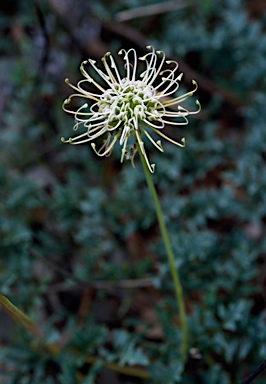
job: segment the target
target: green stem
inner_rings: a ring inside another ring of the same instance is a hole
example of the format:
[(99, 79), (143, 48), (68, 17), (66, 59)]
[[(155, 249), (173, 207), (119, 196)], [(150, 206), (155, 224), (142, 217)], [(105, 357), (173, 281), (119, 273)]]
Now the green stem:
[(141, 160), (149, 190), (154, 203), (156, 213), (159, 225), (165, 248), (167, 255), (171, 273), (174, 286), (174, 290), (179, 311), (182, 333), (182, 340), (180, 348), (181, 358), (184, 364), (186, 360), (188, 340), (188, 327), (187, 323), (183, 291), (179, 276), (178, 271), (175, 265), (175, 261), (164, 219), (162, 210), (155, 187), (152, 178), (151, 174), (148, 168), (144, 157), (139, 146), (138, 145), (138, 150)]
[(25, 314), (7, 299), (4, 295), (0, 294), (0, 303), (13, 315), (15, 319), (26, 327), (34, 328), (35, 326), (32, 320)]

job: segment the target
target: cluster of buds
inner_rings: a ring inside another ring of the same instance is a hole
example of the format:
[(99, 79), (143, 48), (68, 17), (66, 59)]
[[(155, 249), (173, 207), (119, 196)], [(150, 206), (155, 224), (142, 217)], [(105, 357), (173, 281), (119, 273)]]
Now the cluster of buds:
[[(62, 138), (63, 143), (78, 144), (90, 142), (93, 149), (99, 156), (107, 156), (111, 154), (115, 143), (119, 141), (121, 148), (121, 163), (125, 158), (133, 161), (135, 153), (140, 150), (150, 171), (154, 172), (155, 165), (149, 162), (144, 146), (143, 133), (159, 151), (163, 152), (163, 148), (160, 140), (155, 141), (151, 134), (152, 132), (179, 146), (184, 147), (185, 138), (178, 142), (165, 135), (162, 131), (166, 124), (177, 126), (188, 124), (187, 116), (200, 112), (200, 104), (197, 100), (198, 109), (194, 111), (189, 111), (180, 105), (184, 100), (193, 95), (197, 88), (197, 83), (193, 80), (194, 89), (178, 97), (172, 97), (179, 87), (179, 83), (182, 78), (182, 74), (177, 75), (178, 63), (172, 60), (166, 60), (164, 51), (155, 51), (153, 47), (148, 46), (149, 51), (145, 56), (138, 58), (135, 49), (122, 50), (118, 53), (123, 56), (125, 72), (126, 76), (122, 77), (114, 60), (110, 53), (106, 53), (102, 60), (105, 72), (98, 68), (92, 59), (82, 62), (80, 69), (84, 78), (74, 86), (66, 79), (67, 84), (77, 92), (64, 101), (63, 108), (66, 112), (73, 114), (75, 119), (74, 131), (81, 125), (86, 129), (83, 133), (67, 140)], [(85, 102), (75, 111), (68, 108), (73, 97), (79, 97), (83, 99), (89, 99), (90, 103)], [(104, 85), (99, 84), (84, 68), (89, 63), (103, 81)], [(103, 145), (97, 150), (94, 140), (104, 135)], [(145, 62), (145, 70), (138, 75), (138, 60)], [(94, 93), (88, 90), (94, 88)]]

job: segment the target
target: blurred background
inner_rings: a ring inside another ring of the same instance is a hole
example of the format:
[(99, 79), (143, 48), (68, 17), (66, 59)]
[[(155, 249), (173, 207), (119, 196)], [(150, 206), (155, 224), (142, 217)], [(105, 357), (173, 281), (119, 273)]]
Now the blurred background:
[[(132, 384), (137, 383), (238, 384), (266, 357), (265, 292), (266, 160), (266, 4), (264, 0), (174, 0), (170, 1), (130, 0), (43, 0), (37, 1), (8, 0), (0, 4), (0, 220), (0, 292), (31, 317), (36, 326), (27, 330), (15, 322), (7, 309), (0, 307), (0, 382), (14, 384), (75, 384)], [(185, 150), (165, 142), (163, 155), (148, 145), (149, 158), (157, 164), (154, 178), (164, 211), (184, 290), (190, 330), (189, 355), (183, 375), (179, 355), (180, 331), (168, 266), (154, 211), (138, 156), (132, 169), (130, 162), (120, 163), (120, 146), (116, 147), (111, 157), (98, 159), (89, 145), (73, 146), (62, 144), (59, 138), (72, 136), (73, 119), (61, 110), (62, 103), (72, 92), (64, 81), (67, 77), (74, 84), (82, 78), (79, 69), (81, 61), (90, 58), (98, 60), (109, 50), (115, 55), (122, 48), (135, 48), (140, 57), (146, 52), (146, 44), (165, 51), (168, 59), (176, 60), (184, 75), (179, 94), (192, 89), (192, 78), (198, 81), (197, 97), (202, 105), (202, 112), (190, 118), (190, 124), (184, 128), (165, 127), (165, 132), (177, 141), (185, 135), (187, 144)], [(263, 373), (253, 383), (266, 383)]]

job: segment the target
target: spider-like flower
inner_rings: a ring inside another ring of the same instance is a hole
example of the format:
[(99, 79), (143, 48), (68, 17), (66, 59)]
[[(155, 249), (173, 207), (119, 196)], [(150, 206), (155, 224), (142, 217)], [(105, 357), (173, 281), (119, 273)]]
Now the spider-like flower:
[[(77, 92), (64, 101), (63, 108), (66, 112), (74, 114), (76, 123), (73, 129), (77, 130), (80, 124), (86, 128), (86, 132), (67, 140), (62, 138), (63, 143), (78, 144), (95, 141), (99, 136), (106, 135), (101, 148), (97, 151), (95, 143), (91, 143), (93, 150), (100, 156), (106, 156), (110, 155), (117, 140), (122, 145), (121, 162), (124, 158), (133, 160), (135, 153), (140, 150), (150, 171), (154, 172), (155, 164), (150, 164), (145, 150), (142, 135), (146, 136), (157, 149), (163, 152), (161, 141), (155, 141), (150, 134), (151, 131), (173, 143), (181, 147), (185, 147), (185, 138), (181, 139), (180, 143), (166, 136), (162, 131), (166, 124), (175, 125), (184, 125), (188, 124), (187, 116), (200, 112), (200, 104), (197, 100), (198, 110), (191, 112), (179, 105), (189, 97), (193, 95), (197, 88), (197, 84), (193, 79), (194, 89), (178, 97), (171, 98), (179, 87), (179, 83), (183, 74), (177, 75), (178, 64), (174, 61), (165, 59), (165, 53), (161, 51), (155, 51), (153, 47), (147, 46), (150, 52), (139, 58), (146, 66), (145, 70), (138, 75), (137, 70), (138, 58), (135, 49), (126, 50), (122, 49), (118, 54), (122, 55), (125, 62), (125, 77), (121, 76), (113, 58), (109, 52), (104, 55), (102, 60), (106, 73), (95, 66), (96, 61), (90, 60), (82, 62), (80, 69), (84, 77), (75, 87), (66, 79), (67, 84)], [(67, 108), (73, 97), (80, 97), (90, 100), (90, 105), (86, 102), (75, 111)], [(83, 68), (88, 62), (98, 75), (97, 76), (103, 79), (105, 86), (101, 85)], [(92, 87), (96, 89), (97, 94), (90, 91)], [(178, 108), (173, 108), (176, 104)]]

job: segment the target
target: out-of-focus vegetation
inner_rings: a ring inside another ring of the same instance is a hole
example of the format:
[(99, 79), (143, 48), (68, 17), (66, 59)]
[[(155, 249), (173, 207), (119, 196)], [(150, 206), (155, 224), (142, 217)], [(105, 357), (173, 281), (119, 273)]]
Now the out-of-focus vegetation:
[[(97, 383), (101, 384), (144, 383), (146, 379), (153, 384), (239, 384), (266, 356), (265, 296), (266, 154), (266, 8), (264, 0), (229, 0), (170, 2), (131, 0), (110, 1), (54, 0), (32, 1), (12, 0), (0, 2), (0, 116), (1, 120), (0, 183), (0, 291), (34, 320), (36, 327), (27, 332), (2, 309), (0, 315), (0, 382), (11, 384)], [(61, 103), (71, 92), (63, 80), (68, 76), (74, 84), (81, 77), (78, 70), (81, 61), (88, 58), (100, 59), (105, 52), (134, 47), (142, 56), (148, 43), (166, 52), (168, 58), (177, 60), (184, 75), (183, 89), (190, 89), (192, 78), (199, 82), (198, 96), (204, 109), (185, 129), (167, 127), (167, 135), (177, 139), (186, 136), (187, 144), (185, 150), (166, 143), (164, 155), (149, 147), (150, 157), (157, 164), (154, 179), (160, 195), (184, 289), (190, 329), (190, 352), (182, 378), (179, 354), (180, 332), (169, 272), (152, 204), (138, 157), (135, 170), (129, 163), (119, 164), (120, 148), (116, 148), (111, 158), (97, 159), (89, 145), (75, 147), (61, 144), (60, 137), (71, 135), (73, 120), (62, 112)], [(265, 383), (265, 376), (256, 378), (256, 384)]]

